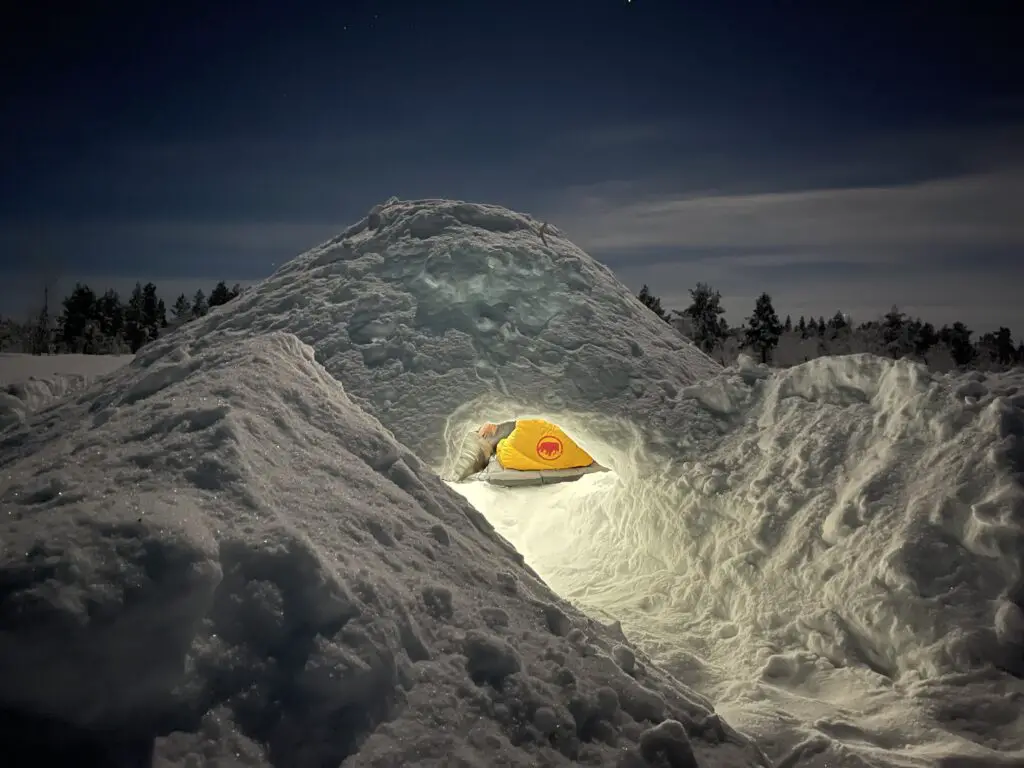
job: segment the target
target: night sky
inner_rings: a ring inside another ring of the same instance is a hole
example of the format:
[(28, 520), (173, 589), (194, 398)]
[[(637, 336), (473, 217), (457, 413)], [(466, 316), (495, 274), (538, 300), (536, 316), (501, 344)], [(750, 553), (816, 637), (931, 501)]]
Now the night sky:
[(741, 323), (761, 290), (771, 293), (780, 314), (832, 315), (839, 308), (864, 321), (896, 304), (939, 324), (962, 318), (979, 333), (1005, 324), (1024, 335), (1024, 56), (1020, 49), (1024, 15), (1020, 2), (829, 2), (650, 0), (391, 1), (243, 3), (195, 2), (69, 5), (29, 2), (0, 24), (0, 314), (27, 313), (45, 273), (55, 276), (63, 294), (78, 280), (100, 291), (153, 280), (170, 305), (178, 291), (263, 278), (284, 261), (330, 237), (385, 198), (447, 197), (501, 204), (550, 220), (635, 289), (647, 281), (668, 307), (684, 307), (690, 286), (703, 280), (722, 290), (731, 322)]

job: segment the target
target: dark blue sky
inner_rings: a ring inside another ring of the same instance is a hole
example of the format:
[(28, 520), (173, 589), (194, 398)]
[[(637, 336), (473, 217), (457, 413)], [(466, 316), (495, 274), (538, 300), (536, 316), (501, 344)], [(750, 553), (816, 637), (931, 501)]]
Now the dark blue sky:
[(41, 271), (57, 272), (64, 286), (83, 279), (98, 289), (153, 279), (165, 295), (217, 281), (251, 281), (342, 228), (383, 198), (437, 196), (500, 203), (550, 219), (635, 288), (649, 281), (672, 307), (684, 303), (686, 288), (703, 279), (722, 289), (732, 321), (739, 322), (761, 289), (773, 293), (780, 312), (870, 315), (896, 302), (940, 322), (963, 317), (981, 328), (1007, 322), (1024, 331), (1018, 286), (1024, 274), (1024, 97), (1017, 2), (696, 2), (692, 0), (519, 0), (513, 3), (356, 1), (273, 3), (107, 3), (87, 12), (56, 4), (25, 5), (0, 31), (0, 137), (5, 148), (0, 196), (0, 312), (22, 312)]

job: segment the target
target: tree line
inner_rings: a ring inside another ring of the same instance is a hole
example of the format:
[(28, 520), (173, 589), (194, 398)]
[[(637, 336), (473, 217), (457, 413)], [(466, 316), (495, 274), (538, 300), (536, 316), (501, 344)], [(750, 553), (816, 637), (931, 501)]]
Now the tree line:
[[(855, 324), (848, 315), (838, 310), (830, 319), (801, 317), (794, 323), (790, 315), (781, 321), (769, 294), (763, 293), (757, 298), (752, 313), (740, 327), (730, 327), (724, 317), (720, 292), (705, 283), (699, 283), (690, 292), (691, 304), (683, 310), (664, 310), (660, 300), (643, 284), (638, 299), (658, 316), (678, 329), (706, 353), (725, 364), (727, 356), (750, 351), (762, 362), (780, 365), (799, 363), (817, 356), (858, 352), (869, 352), (894, 358), (911, 357), (932, 364), (944, 359), (946, 367), (1007, 367), (1024, 364), (1024, 341), (1015, 344), (1010, 329), (1004, 327), (973, 339), (974, 332), (961, 321), (935, 328), (932, 323), (910, 317), (894, 306), (882, 318)], [(785, 342), (788, 360), (775, 360), (777, 350)]]
[(56, 315), (50, 309), (47, 289), (41, 310), (25, 323), (9, 318), (0, 318), (0, 350), (26, 352), (37, 355), (67, 353), (92, 354), (118, 354), (135, 353), (145, 344), (157, 338), (163, 330), (205, 315), (213, 307), (228, 303), (241, 293), (239, 284), (229, 289), (224, 281), (219, 281), (208, 296), (200, 289), (190, 298), (180, 293), (169, 311), (153, 283), (137, 283), (127, 301), (123, 301), (116, 290), (109, 289), (100, 295), (86, 284), (77, 283), (71, 293), (62, 300), (60, 312)]

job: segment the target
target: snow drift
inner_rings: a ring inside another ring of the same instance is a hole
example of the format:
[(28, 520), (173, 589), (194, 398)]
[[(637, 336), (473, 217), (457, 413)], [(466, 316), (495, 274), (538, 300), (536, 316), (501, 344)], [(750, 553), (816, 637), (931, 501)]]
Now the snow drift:
[(699, 404), (717, 419), (715, 438), (663, 462), (659, 476), (631, 469), (620, 485), (511, 498), (479, 486), (462, 491), (482, 509), (494, 509), (491, 520), (557, 592), (597, 615), (613, 616), (666, 669), (711, 697), (719, 711), (787, 765), (933, 765), (940, 755), (964, 766), (1023, 765), (1024, 583), (1020, 574), (1024, 520), (1024, 376), (1017, 374), (944, 376), (911, 363), (861, 355), (819, 359), (785, 371), (771, 371), (747, 362), (679, 392), (682, 403)]
[[(1017, 377), (939, 377), (916, 365), (864, 356), (819, 359), (780, 373), (747, 364), (723, 372), (556, 230), (505, 209), (452, 201), (391, 201), (334, 239), (293, 260), (239, 298), (147, 347), (129, 369), (0, 436), (4, 595), (0, 610), (0, 703), (28, 719), (18, 738), (42, 732), (33, 717), (128, 734), (128, 747), (100, 739), (105, 750), (144, 750), (155, 736), (157, 761), (176, 765), (223, 756), (248, 764), (343, 765), (762, 765), (762, 752), (722, 722), (709, 701), (785, 766), (1023, 765), (1021, 563), (1024, 381)], [(558, 423), (611, 473), (552, 488), (485, 490), (438, 480), (465, 428), (519, 416), (538, 416)], [(557, 599), (533, 573), (595, 619)]]
[[(68, 355), (59, 357), (70, 359), (56, 361), (54, 356), (0, 353), (0, 430), (25, 419), (28, 414), (49, 404), (126, 364), (129, 356), (106, 356)], [(75, 371), (66, 370), (70, 362)]]

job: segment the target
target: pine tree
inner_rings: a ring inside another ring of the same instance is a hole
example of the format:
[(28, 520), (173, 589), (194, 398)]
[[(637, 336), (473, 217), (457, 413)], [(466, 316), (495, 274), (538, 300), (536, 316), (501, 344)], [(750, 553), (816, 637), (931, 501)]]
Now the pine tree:
[(759, 352), (762, 363), (768, 363), (771, 351), (777, 346), (782, 332), (782, 325), (767, 293), (763, 293), (756, 301), (754, 313), (748, 320), (748, 325), (745, 331), (745, 344)]
[(132, 353), (137, 352), (149, 339), (149, 328), (145, 311), (145, 297), (142, 285), (137, 282), (133, 290), (125, 312), (125, 339)]
[(910, 342), (916, 355), (922, 357), (928, 353), (938, 342), (938, 336), (934, 327), (930, 322), (923, 322), (918, 318), (910, 323), (909, 332)]
[(49, 285), (44, 287), (44, 295), (42, 307), (32, 323), (29, 333), (29, 345), (32, 354), (36, 355), (49, 354), (52, 348), (52, 323), (49, 311)]
[(783, 330), (787, 333), (792, 332), (793, 328), (793, 324), (792, 321), (791, 316), (787, 314), (786, 318), (783, 325)]
[(124, 341), (123, 336), (125, 328), (125, 308), (121, 301), (118, 293), (113, 290), (107, 290), (104, 295), (98, 298), (96, 314), (101, 334), (112, 342), (115, 348)]
[(158, 298), (155, 284), (148, 282), (143, 289), (142, 312), (142, 322), (146, 332), (147, 341), (156, 339), (159, 334), (159, 329), (166, 326), (166, 311), (162, 301)]
[(690, 289), (692, 303), (688, 308), (676, 314), (689, 318), (693, 328), (693, 338), (705, 353), (710, 354), (727, 333), (727, 327), (723, 317), (725, 311), (721, 304), (721, 295), (719, 291), (712, 289), (708, 284), (700, 282), (694, 289)]
[(175, 324), (179, 325), (188, 321), (192, 316), (192, 304), (183, 292), (181, 293), (176, 300), (174, 305), (171, 310), (174, 317)]
[(228, 303), (234, 297), (224, 281), (220, 281), (216, 285), (210, 295), (209, 300), (209, 307), (211, 308)]
[(808, 334), (808, 326), (804, 316), (801, 315), (797, 324), (797, 328), (802, 338), (807, 338)]
[(1004, 327), (1000, 327), (995, 335), (994, 340), (995, 352), (997, 361), (1002, 365), (1011, 365), (1015, 360), (1015, 350), (1010, 329)]
[(65, 351), (72, 353), (82, 353), (93, 354), (98, 351), (95, 337), (101, 334), (98, 321), (97, 297), (87, 285), (76, 283), (75, 287), (70, 295), (63, 300), (63, 309), (59, 329), (60, 343)]
[(909, 334), (906, 325), (906, 315), (899, 310), (897, 306), (893, 305), (888, 313), (884, 316), (881, 328), (883, 344), (886, 352), (894, 358), (898, 358), (905, 354), (909, 346)]
[(939, 340), (943, 342), (948, 348), (955, 364), (959, 366), (967, 366), (975, 359), (976, 351), (971, 341), (972, 331), (961, 322), (957, 321), (951, 326), (943, 326), (938, 333)]
[(209, 310), (209, 305), (204, 293), (201, 289), (196, 291), (192, 301), (192, 314), (193, 318), (198, 318), (206, 315)]
[(639, 300), (659, 317), (667, 322), (670, 322), (670, 316), (663, 310), (660, 299), (650, 293), (648, 286), (644, 283), (638, 295)]

